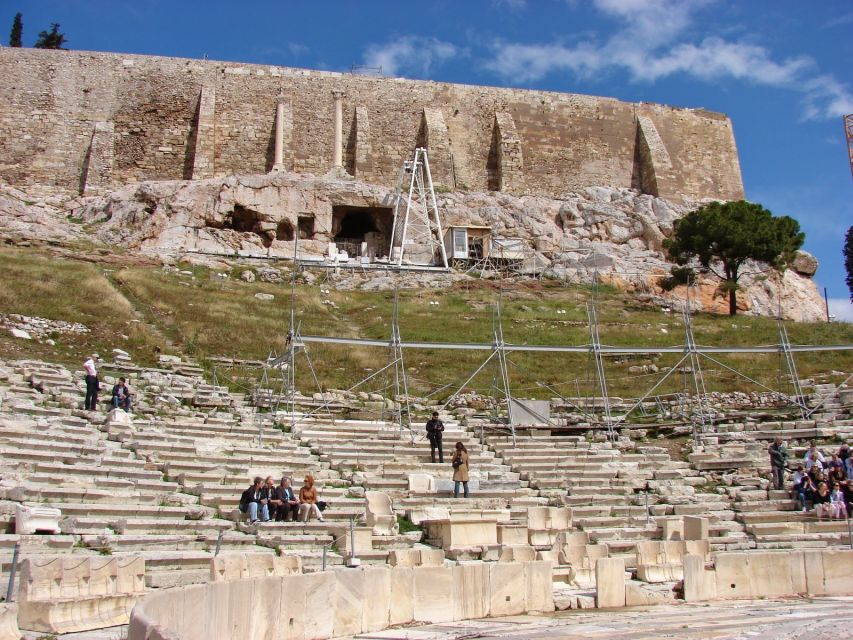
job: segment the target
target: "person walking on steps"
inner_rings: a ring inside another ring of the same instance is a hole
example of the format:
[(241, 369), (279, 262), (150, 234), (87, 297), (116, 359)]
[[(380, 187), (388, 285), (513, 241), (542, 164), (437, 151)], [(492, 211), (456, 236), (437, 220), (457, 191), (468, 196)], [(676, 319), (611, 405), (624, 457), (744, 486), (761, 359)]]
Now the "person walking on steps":
[(781, 437), (776, 437), (774, 443), (769, 446), (768, 451), (770, 457), (772, 480), (774, 489), (781, 490), (783, 487), (784, 470), (787, 462), (788, 454)]
[(95, 363), (97, 356), (93, 354), (86, 359), (83, 365), (85, 372), (86, 393), (84, 403), (84, 409), (90, 411), (95, 411), (98, 397), (99, 385), (98, 375)]
[(454, 486), (454, 498), (458, 498), (459, 494), (460, 484), (464, 487), (464, 498), (469, 498), (469, 456), (467, 450), (462, 442), (456, 442), (455, 446), (455, 450), (451, 460), (451, 463), (454, 470), (453, 476)]
[(437, 411), (433, 411), (431, 419), (426, 424), (427, 437), (430, 443), (431, 451), (431, 459), (432, 463), (436, 463), (436, 450), (438, 451), (439, 463), (444, 463), (442, 441), (444, 429), (443, 422), (439, 419)]

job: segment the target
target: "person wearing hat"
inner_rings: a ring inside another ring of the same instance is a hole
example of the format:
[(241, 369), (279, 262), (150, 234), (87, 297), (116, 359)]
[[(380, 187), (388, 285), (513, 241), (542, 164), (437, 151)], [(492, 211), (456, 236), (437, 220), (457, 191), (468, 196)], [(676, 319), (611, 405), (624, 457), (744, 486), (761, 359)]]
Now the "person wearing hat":
[(431, 451), (431, 459), (432, 463), (436, 463), (436, 449), (438, 452), (439, 460), (440, 464), (444, 462), (443, 457), (442, 439), (444, 430), (444, 425), (438, 416), (438, 412), (434, 411), (431, 418), (426, 424), (427, 437), (430, 443)]

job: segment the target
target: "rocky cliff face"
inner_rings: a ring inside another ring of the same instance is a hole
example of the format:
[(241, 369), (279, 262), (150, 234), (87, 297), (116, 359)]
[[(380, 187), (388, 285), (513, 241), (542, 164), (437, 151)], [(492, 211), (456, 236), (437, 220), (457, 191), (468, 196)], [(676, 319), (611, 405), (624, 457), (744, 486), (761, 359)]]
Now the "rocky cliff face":
[[(26, 192), (0, 187), (0, 233), (9, 236), (64, 240), (82, 238), (120, 246), (167, 261), (179, 258), (201, 260), (241, 256), (292, 258), (299, 216), (310, 212), (314, 225), (309, 238), (299, 240), (299, 257), (323, 257), (333, 236), (333, 212), (336, 207), (392, 208), (394, 195), (387, 189), (346, 178), (276, 173), (194, 181), (158, 181), (130, 185), (99, 196), (83, 198), (71, 194)], [(514, 196), (497, 192), (473, 193), (456, 192), (439, 194), (438, 203), (445, 226), (489, 226), (496, 237), (522, 239), (529, 250), (522, 270), (575, 283), (608, 282), (663, 305), (686, 297), (683, 290), (664, 295), (658, 284), (671, 268), (662, 252), (662, 242), (672, 231), (674, 222), (698, 203), (678, 204), (628, 189), (595, 187), (557, 199), (534, 196)], [(742, 312), (765, 315), (781, 313), (788, 319), (809, 321), (823, 318), (823, 304), (811, 277), (817, 268), (815, 259), (804, 252), (783, 276), (757, 265), (747, 266), (738, 303)], [(692, 308), (726, 313), (727, 300), (717, 292), (718, 281), (706, 276), (691, 292)]]

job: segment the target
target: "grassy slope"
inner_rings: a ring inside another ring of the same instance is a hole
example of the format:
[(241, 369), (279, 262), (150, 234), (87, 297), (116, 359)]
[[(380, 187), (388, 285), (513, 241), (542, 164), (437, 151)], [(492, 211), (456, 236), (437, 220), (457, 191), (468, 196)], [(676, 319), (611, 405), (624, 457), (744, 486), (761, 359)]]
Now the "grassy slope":
[[(245, 283), (232, 279), (222, 280), (206, 269), (187, 267), (191, 274), (171, 273), (160, 269), (130, 265), (118, 269), (44, 255), (33, 250), (0, 249), (0, 266), (5, 274), (0, 291), (0, 311), (82, 322), (93, 330), (88, 336), (58, 336), (56, 347), (19, 340), (0, 333), (0, 350), (9, 357), (44, 357), (77, 367), (81, 356), (94, 349), (105, 353), (115, 346), (128, 350), (139, 363), (152, 362), (155, 345), (165, 352), (187, 353), (200, 357), (217, 355), (251, 359), (263, 358), (272, 350), (280, 350), (289, 325), (290, 284)], [(551, 282), (516, 283), (500, 294), (493, 283), (472, 281), (448, 290), (400, 291), (400, 322), (403, 339), (451, 342), (491, 342), (495, 301), (502, 298), (505, 341), (514, 343), (579, 345), (589, 343), (586, 308), (594, 293), (587, 287), (567, 287)], [(393, 292), (320, 291), (319, 286), (299, 285), (296, 292), (296, 316), (303, 334), (388, 338), (393, 305)], [(679, 316), (637, 304), (631, 297), (602, 287), (596, 293), (601, 342), (612, 345), (658, 346), (683, 344), (684, 330)], [(555, 394), (539, 385), (544, 382), (565, 395), (590, 394), (596, 376), (588, 354), (517, 354), (511, 355), (510, 372), (516, 394), (548, 397)], [(414, 390), (422, 392), (465, 380), (489, 354), (482, 352), (410, 350), (404, 355)], [(311, 344), (310, 353), (325, 388), (345, 388), (387, 364), (388, 349), (352, 348)], [(693, 319), (697, 343), (705, 345), (752, 345), (778, 343), (778, 328), (775, 320), (740, 316), (736, 318), (699, 314)], [(661, 368), (675, 365), (680, 356), (663, 354), (655, 356), (608, 357), (605, 362), (611, 394), (640, 396), (662, 375), (629, 373), (628, 366), (653, 363)], [(842, 376), (834, 373), (853, 371), (853, 353), (801, 354), (796, 359), (800, 376), (838, 382)], [(787, 329), (793, 344), (853, 344), (853, 326), (842, 324), (790, 324)], [(782, 375), (779, 355), (725, 355), (716, 359), (778, 389)], [(715, 363), (705, 360), (702, 364), (708, 390), (757, 389)], [(679, 373), (663, 384), (656, 393), (679, 392), (692, 380)], [(496, 369), (488, 365), (470, 386), (487, 392), (494, 380)], [(304, 391), (316, 390), (303, 363), (298, 378)], [(379, 390), (389, 379), (380, 374), (366, 390)], [(255, 293), (273, 293), (274, 301), (257, 300)]]

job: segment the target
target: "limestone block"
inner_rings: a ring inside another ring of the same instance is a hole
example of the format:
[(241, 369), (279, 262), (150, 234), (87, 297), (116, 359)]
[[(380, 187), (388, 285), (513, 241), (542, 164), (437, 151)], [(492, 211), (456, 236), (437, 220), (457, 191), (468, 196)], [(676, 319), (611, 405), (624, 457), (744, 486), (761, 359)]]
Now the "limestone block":
[(490, 586), (488, 565), (484, 563), (469, 563), (450, 567), (453, 578), (453, 620), (462, 620), (489, 616), (489, 594)]
[(335, 623), (336, 591), (336, 572), (319, 572), (307, 574), (282, 577), (281, 600), (281, 620), (280, 629), (288, 629), (291, 633), (285, 638), (325, 638), (332, 637)]
[[(391, 602), (391, 574), (393, 570), (384, 566), (372, 567), (362, 570), (365, 576), (365, 597), (361, 603), (362, 609), (362, 628), (364, 632), (370, 632), (383, 630), (389, 626)], [(351, 573), (349, 572), (338, 572), (339, 573)]]
[(853, 550), (823, 550), (822, 557), (824, 588), (824, 592), (831, 595), (848, 594), (853, 594)]
[(408, 511), (408, 516), (412, 523), (419, 526), (428, 520), (450, 520), (450, 510), (446, 507), (423, 507), (421, 508), (413, 509)]
[(803, 563), (805, 568), (807, 592), (811, 595), (825, 595), (825, 578), (824, 555), (822, 550), (803, 550)]
[(629, 579), (625, 584), (626, 606), (651, 606), (669, 603), (673, 603), (675, 599), (674, 593), (670, 587), (661, 587), (647, 584)]
[(526, 545), (501, 545), (500, 550), (499, 561), (504, 562), (530, 562), (536, 560), (536, 551), (532, 546)]
[(408, 482), (408, 488), (410, 492), (419, 493), (431, 493), (435, 491), (435, 480), (434, 476), (427, 474), (414, 473), (407, 476)]
[(550, 562), (555, 565), (559, 563), (559, 552), (554, 550), (548, 550), (544, 551), (536, 551), (536, 560), (541, 561), (546, 561)]
[(637, 569), (637, 578), (642, 581), (648, 583), (659, 583), (675, 581), (683, 579), (683, 567), (681, 564), (661, 563), (663, 564), (638, 564)]
[[(329, 530), (332, 535), (338, 539), (338, 547), (348, 555), (371, 552), (372, 550), (372, 543), (373, 529), (370, 527), (354, 527), (351, 533), (349, 526), (342, 526), (340, 527), (330, 527)], [(354, 539), (355, 549), (352, 548)]]
[(0, 640), (18, 640), (22, 637), (18, 627), (18, 606), (14, 604), (5, 603), (0, 605)]
[(358, 634), (364, 632), (363, 623), (365, 602), (371, 594), (366, 582), (366, 571), (359, 569), (336, 572), (334, 619), (333, 636), (346, 636)]
[(389, 625), (410, 624), (414, 619), (414, 568), (396, 567), (390, 573), (390, 582)]
[(553, 566), (551, 562), (545, 561), (524, 562), (526, 601), (526, 611), (550, 612), (555, 610), (552, 576)]
[(367, 526), (371, 528), (374, 535), (397, 535), (399, 529), (397, 519), (392, 507), (391, 499), (386, 493), (374, 491), (367, 491), (365, 494), (366, 506), (366, 514)]
[(709, 522), (707, 518), (692, 516), (683, 516), (683, 523), (684, 540), (707, 540), (709, 536)]
[(23, 534), (34, 534), (38, 531), (56, 534), (60, 533), (59, 521), (61, 517), (61, 512), (59, 509), (40, 506), (32, 506), (20, 504), (15, 504), (15, 532), (20, 535)]
[(625, 587), (625, 564), (623, 558), (602, 558), (597, 561), (595, 570), (596, 584), (596, 607), (601, 608), (613, 608), (624, 607), (626, 602)]
[(441, 549), (431, 549), (422, 548), (420, 551), (420, 566), (443, 566), (445, 557), (444, 551)]
[(496, 520), (476, 519), (452, 519), (448, 520), (425, 520), (421, 523), (426, 526), (428, 538), (440, 540), (442, 548), (446, 550), (497, 544), (497, 529)]
[(523, 563), (492, 563), (487, 565), (489, 572), (490, 585), (489, 602), (489, 615), (495, 617), (513, 615), (517, 615), (524, 612), (526, 608), (526, 600), (527, 588)]
[(497, 526), (497, 539), (498, 543), (506, 545), (526, 545), (528, 542), (528, 528), (522, 525), (515, 525), (501, 524)]
[(71, 557), (55, 558), (27, 559), (22, 563), (19, 611), (19, 623), (27, 629), (52, 633), (68, 633), (124, 624), (128, 622), (131, 609), (144, 590), (144, 558), (121, 559), (115, 558)]
[[(793, 577), (791, 567), (791, 556), (787, 553), (763, 552), (751, 552), (747, 553), (725, 553), (717, 554), (715, 564), (717, 598), (733, 598), (787, 595), (794, 593)], [(821, 556), (817, 551), (812, 563), (806, 558), (808, 570), (807, 574), (808, 590), (812, 593), (812, 576), (815, 576), (814, 585), (821, 589), (823, 582)]]
[(667, 518), (662, 521), (662, 540), (684, 540), (684, 524), (683, 517), (676, 517), (672, 518)]
[[(276, 636), (279, 622), (281, 579), (276, 577), (254, 578), (250, 582), (252, 589), (251, 614), (247, 616), (249, 620), (249, 636), (231, 636), (235, 637), (264, 638), (272, 638)], [(193, 618), (193, 603), (190, 599), (191, 591), (185, 594), (184, 608)], [(183, 639), (187, 637), (187, 632), (190, 621), (186, 620), (189, 624), (185, 624), (183, 632), (179, 637)]]
[(104, 421), (104, 425), (108, 427), (121, 427), (131, 429), (133, 428), (133, 421), (130, 414), (119, 408), (113, 408), (107, 415)]
[(453, 588), (453, 574), (444, 567), (417, 567), (413, 570), (413, 620), (419, 622), (429, 622), (434, 623), (453, 621), (453, 604), (452, 600)]
[(716, 580), (716, 574), (715, 570), (706, 570), (704, 558), (694, 555), (687, 555), (684, 560), (683, 570), (684, 578), (684, 598), (686, 602), (704, 601), (716, 599), (717, 595)]
[(388, 559), (388, 564), (394, 567), (412, 567), (420, 565), (421, 554), (420, 550), (411, 548), (409, 549), (394, 549), (389, 552)]
[(241, 554), (229, 553), (212, 558), (210, 565), (210, 581), (215, 582), (267, 577), (275, 577), (293, 574), (302, 573), (301, 557), (293, 555), (287, 555), (279, 556), (263, 554)]

